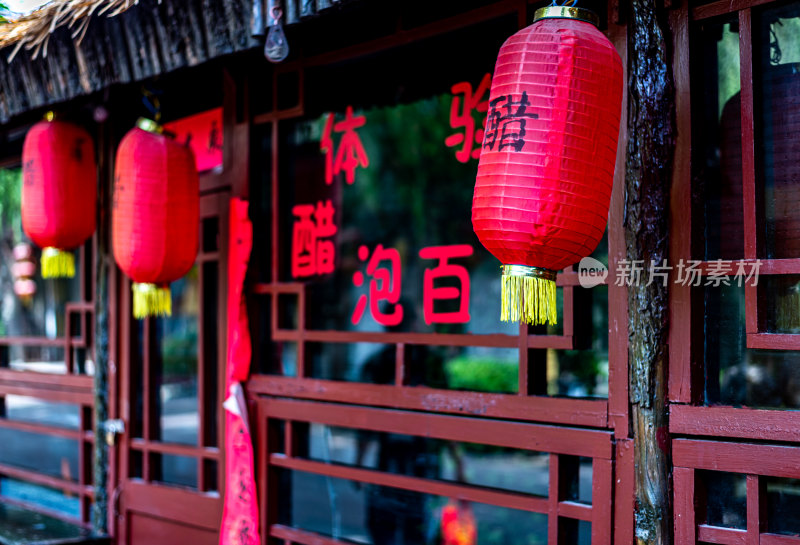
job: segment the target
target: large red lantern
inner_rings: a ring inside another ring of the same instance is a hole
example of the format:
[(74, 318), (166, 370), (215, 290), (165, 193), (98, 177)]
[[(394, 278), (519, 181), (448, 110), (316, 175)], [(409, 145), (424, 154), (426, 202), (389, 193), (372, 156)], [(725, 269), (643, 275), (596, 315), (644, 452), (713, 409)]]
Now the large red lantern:
[(29, 238), (43, 250), (41, 261), (43, 278), (75, 277), (75, 260), (71, 251), (79, 247), (94, 234), (96, 220), (97, 172), (92, 138), (83, 128), (60, 120), (54, 120), (50, 114), (48, 120), (37, 123), (26, 134), (22, 152), (23, 178), (21, 197), (21, 216), (23, 229)]
[(508, 39), (499, 51), (491, 88), (485, 135), (479, 163), (472, 210), (473, 228), (481, 241), (503, 264), (501, 318), (535, 324), (556, 323), (556, 272), (591, 254), (601, 239), (607, 223), (619, 132), (623, 82), (622, 62), (612, 43), (596, 28), (597, 16), (586, 10), (569, 7), (550, 7), (538, 9), (533, 24)]
[(171, 315), (171, 297), (168, 284), (184, 276), (195, 263), (199, 242), (199, 180), (194, 157), (190, 148), (179, 144), (162, 132), (161, 127), (149, 120), (141, 120), (122, 138), (116, 158), (113, 204), (113, 249), (116, 262), (125, 274), (133, 280), (133, 313), (136, 318), (161, 315)]

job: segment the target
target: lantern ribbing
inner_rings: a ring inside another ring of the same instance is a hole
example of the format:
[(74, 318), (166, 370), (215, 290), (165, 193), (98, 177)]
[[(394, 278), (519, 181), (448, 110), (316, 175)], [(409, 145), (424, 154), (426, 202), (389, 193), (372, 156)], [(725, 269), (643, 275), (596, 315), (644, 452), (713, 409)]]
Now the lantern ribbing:
[(81, 246), (95, 231), (96, 216), (95, 212), (97, 189), (96, 185), (97, 175), (93, 140), (87, 131), (80, 127), (48, 116), (48, 120), (37, 123), (26, 134), (22, 152), (23, 178), (21, 198), (22, 226), (27, 236), (43, 250), (41, 261), (42, 277), (48, 278), (75, 277), (75, 259), (71, 251)]
[(199, 246), (199, 183), (195, 160), (191, 149), (162, 134), (159, 126), (147, 120), (143, 120), (121, 140), (117, 155), (114, 189), (113, 224), (113, 247), (115, 260), (126, 275), (133, 280), (133, 315), (139, 319), (151, 316), (170, 316), (172, 311), (171, 293), (168, 284), (184, 276), (194, 264)]
[(555, 273), (575, 263), (592, 252), (602, 238), (607, 223), (617, 147), (623, 86), (621, 58), (606, 37), (585, 19), (591, 19), (585, 10), (571, 8), (540, 10), (536, 17), (543, 17), (507, 40), (500, 50), (492, 82), (486, 126), (473, 199), (472, 218), (474, 230), (485, 247), (503, 263), (501, 320), (515, 320), (536, 325), (557, 322)]

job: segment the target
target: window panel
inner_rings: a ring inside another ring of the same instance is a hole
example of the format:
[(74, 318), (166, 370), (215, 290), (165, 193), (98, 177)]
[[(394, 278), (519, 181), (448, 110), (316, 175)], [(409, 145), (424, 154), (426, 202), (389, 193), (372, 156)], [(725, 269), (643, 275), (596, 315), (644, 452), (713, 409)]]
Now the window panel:
[[(7, 497), (22, 502), (40, 507), (54, 512), (58, 512), (74, 519), (80, 519), (80, 498), (59, 490), (14, 479), (6, 478), (0, 478), (0, 496)], [(75, 539), (82, 536), (67, 536)], [(26, 531), (30, 531), (30, 526), (26, 526)], [(30, 533), (25, 536), (30, 539)]]
[[(448, 441), (391, 433), (382, 433), (312, 424), (306, 427), (295, 455), (306, 451), (309, 458), (320, 461), (368, 468), (396, 474), (459, 482), (473, 485), (513, 491), (546, 497), (548, 493), (549, 477), (549, 454), (469, 443)], [(585, 469), (587, 461), (582, 459), (581, 470), (582, 483), (580, 497), (576, 486), (575, 496), (565, 498), (586, 501), (588, 484), (588, 503), (591, 503), (591, 460), (588, 460), (588, 474)], [(561, 457), (562, 463), (568, 457)]]
[(0, 428), (0, 445), (4, 445), (0, 452), (0, 463), (45, 474), (74, 482), (78, 482), (78, 444), (76, 440), (24, 431)]
[(770, 350), (750, 349), (746, 347), (744, 288), (733, 286), (720, 286), (697, 289), (698, 295), (704, 295), (705, 305), (705, 342), (704, 351), (706, 386), (706, 403), (753, 407), (800, 408), (800, 352), (787, 350)]
[(75, 430), (79, 429), (80, 421), (80, 410), (78, 406), (70, 404), (51, 402), (31, 397), (11, 395), (7, 395), (3, 397), (5, 412), (2, 417), (12, 420), (61, 427)]
[(705, 490), (707, 499), (705, 523), (709, 525), (730, 528), (747, 529), (746, 498), (746, 475), (713, 471), (698, 471), (698, 478)]
[[(284, 508), (282, 523), (326, 536), (372, 545), (391, 543), (399, 545), (413, 545), (442, 542), (442, 510), (450, 504), (463, 512), (471, 510), (476, 524), (478, 545), (503, 545), (508, 543), (547, 544), (547, 515), (527, 512), (470, 502), (456, 502), (447, 498), (376, 485), (362, 484), (347, 480), (300, 472), (288, 472), (288, 476), (282, 477), (291, 483), (291, 503)], [(585, 537), (581, 544), (590, 542)]]
[(781, 478), (766, 478), (767, 506), (767, 532), (788, 535), (800, 535), (800, 480)]
[(765, 258), (795, 258), (800, 256), (800, 164), (800, 49), (800, 7), (797, 3), (758, 11), (754, 19), (754, 90), (756, 98), (756, 140), (759, 163), (759, 175), (763, 181), (761, 196), (763, 200)]
[(740, 71), (738, 22), (734, 21), (704, 22), (696, 32), (693, 86), (693, 102), (701, 106), (694, 111), (693, 138), (693, 180), (697, 191), (702, 194), (704, 221), (704, 254), (706, 259), (739, 259), (744, 257), (743, 200), (742, 184)]

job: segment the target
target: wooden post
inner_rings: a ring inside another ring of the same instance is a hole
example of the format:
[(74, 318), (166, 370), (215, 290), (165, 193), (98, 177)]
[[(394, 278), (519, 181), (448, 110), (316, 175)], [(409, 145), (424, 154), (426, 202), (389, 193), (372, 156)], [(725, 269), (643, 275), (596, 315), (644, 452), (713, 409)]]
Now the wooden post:
[(668, 254), (669, 191), (674, 147), (674, 94), (665, 35), (665, 11), (657, 7), (656, 0), (631, 0), (628, 27), (628, 142), (626, 164), (625, 230), (627, 259), (644, 269), (638, 281), (634, 278), (628, 289), (629, 315), (629, 354), (631, 415), (635, 457), (635, 535), (638, 544), (668, 545), (672, 543), (670, 512), (670, 486), (667, 413), (667, 355), (668, 285), (657, 277), (648, 286), (650, 264), (665, 265)]
[(97, 242), (94, 261), (95, 269), (95, 322), (94, 326), (95, 372), (93, 384), (94, 404), (94, 446), (93, 469), (94, 501), (92, 509), (92, 526), (95, 531), (101, 533), (108, 533), (108, 482), (109, 464), (108, 447), (106, 440), (105, 425), (109, 418), (109, 308), (110, 304), (108, 284), (110, 270), (108, 264), (111, 255), (110, 240), (111, 184), (113, 178), (112, 163), (109, 159), (113, 148), (111, 141), (112, 136), (107, 123), (100, 123), (98, 133), (99, 150), (98, 157), (99, 176), (98, 183), (97, 233)]

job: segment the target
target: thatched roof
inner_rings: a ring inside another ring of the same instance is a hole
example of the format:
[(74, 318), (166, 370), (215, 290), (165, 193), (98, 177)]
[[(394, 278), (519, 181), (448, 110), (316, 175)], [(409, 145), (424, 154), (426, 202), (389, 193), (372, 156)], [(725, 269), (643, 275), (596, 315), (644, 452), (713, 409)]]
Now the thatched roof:
[(138, 0), (53, 0), (42, 7), (27, 15), (0, 24), (0, 49), (14, 46), (13, 50), (9, 56), (9, 62), (13, 59), (22, 47), (31, 51), (34, 59), (42, 53), (46, 56), (49, 37), (55, 29), (65, 26), (71, 29), (72, 36), (79, 44), (85, 34), (92, 16), (116, 16), (138, 3)]
[[(263, 42), (252, 36), (254, 3), (261, 0), (52, 0), (37, 11), (7, 23), (0, 23), (0, 124), (6, 123), (10, 118), (30, 110), (51, 105), (104, 89), (114, 84), (138, 81), (188, 66), (194, 66), (219, 56), (263, 46)], [(345, 2), (347, 0), (283, 0), (286, 23), (292, 24)]]

